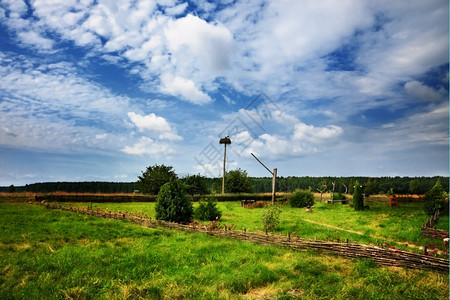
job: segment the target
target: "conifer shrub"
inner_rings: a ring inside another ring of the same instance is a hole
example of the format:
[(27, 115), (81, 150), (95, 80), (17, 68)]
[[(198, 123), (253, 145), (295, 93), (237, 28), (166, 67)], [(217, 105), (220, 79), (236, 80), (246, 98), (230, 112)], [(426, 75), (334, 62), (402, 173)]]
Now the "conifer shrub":
[(170, 181), (163, 185), (160, 190), (157, 197), (156, 206), (155, 204), (156, 218), (158, 220), (162, 220), (179, 223), (187, 223), (192, 220), (193, 212), (193, 208), (192, 204), (190, 200), (187, 196), (185, 191), (184, 186), (179, 180), (174, 177), (170, 179)]
[(289, 202), (291, 207), (296, 207), (300, 208), (314, 205), (314, 197), (313, 193), (307, 190), (303, 190), (297, 189), (289, 198)]
[(445, 203), (445, 193), (443, 188), (440, 182), (440, 180), (437, 180), (437, 181), (433, 187), (427, 192), (426, 192), (424, 200), (424, 209), (426, 213), (430, 215), (443, 208)]
[(221, 219), (222, 213), (217, 206), (217, 202), (214, 197), (212, 195), (208, 197), (206, 201), (202, 200), (199, 203), (198, 207), (195, 209), (194, 214), (195, 219), (205, 221), (212, 221)]
[(354, 210), (361, 211), (359, 210), (364, 210), (364, 197), (362, 192), (362, 188), (359, 182), (357, 180), (355, 183), (353, 197), (353, 206)]

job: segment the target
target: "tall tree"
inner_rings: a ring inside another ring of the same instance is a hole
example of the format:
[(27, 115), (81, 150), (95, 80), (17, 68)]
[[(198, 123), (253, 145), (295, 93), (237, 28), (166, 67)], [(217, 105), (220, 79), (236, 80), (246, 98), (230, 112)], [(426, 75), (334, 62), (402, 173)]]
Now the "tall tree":
[(144, 193), (156, 195), (164, 184), (170, 181), (171, 178), (176, 178), (177, 176), (174, 171), (172, 166), (165, 166), (164, 164), (160, 165), (155, 164), (155, 165), (147, 167), (146, 171), (142, 172), (142, 176), (138, 176), (138, 182), (141, 192)]
[(239, 169), (227, 172), (225, 179), (225, 188), (226, 192), (231, 193), (245, 193), (252, 192), (253, 190), (253, 185), (251, 179), (248, 177), (247, 172), (239, 168)]
[(185, 177), (182, 179), (183, 183), (187, 186), (187, 192), (190, 194), (205, 194), (209, 193), (207, 178), (206, 177), (199, 174), (197, 175), (189, 175)]

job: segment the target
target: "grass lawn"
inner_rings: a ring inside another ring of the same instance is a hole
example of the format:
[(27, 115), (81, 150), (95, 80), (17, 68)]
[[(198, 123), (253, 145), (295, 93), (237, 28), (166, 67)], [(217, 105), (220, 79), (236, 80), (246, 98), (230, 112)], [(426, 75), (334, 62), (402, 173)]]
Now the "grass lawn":
[[(367, 244), (384, 244), (418, 252), (420, 246), (424, 246), (430, 243), (437, 244), (442, 244), (442, 240), (424, 238), (421, 233), (421, 226), (428, 218), (422, 207), (423, 203), (404, 203), (397, 207), (389, 208), (385, 203), (370, 203), (370, 209), (363, 211), (355, 211), (349, 206), (336, 203), (331, 204), (316, 202), (313, 212), (309, 213), (304, 209), (292, 208), (287, 205), (283, 205), (280, 217), (281, 222), (276, 229), (277, 233), (295, 232), (302, 238), (316, 238), (321, 240), (346, 241)], [(223, 214), (221, 222), (229, 225), (234, 224), (236, 230), (264, 231), (261, 219), (261, 208), (253, 209), (246, 209), (241, 207), (240, 202), (219, 202), (218, 205)], [(108, 209), (114, 211), (129, 211), (142, 212), (153, 218), (155, 217), (154, 203), (94, 203), (92, 208)], [(439, 222), (440, 226), (448, 229), (448, 216), (442, 216)], [(85, 204), (77, 203), (68, 205), (88, 206)]]
[[(449, 299), (449, 275), (426, 270), (411, 270), (400, 268), (376, 266), (371, 260), (354, 260), (308, 252), (300, 253), (281, 248), (255, 245), (248, 243), (170, 230), (146, 228), (123, 221), (109, 220), (56, 210), (47, 210), (40, 206), (15, 203), (0, 203), (0, 299), (261, 299)], [(221, 203), (225, 220), (250, 228), (257, 224), (238, 223), (239, 216), (247, 212), (234, 203)], [(148, 203), (122, 204), (130, 210), (143, 211), (145, 207), (151, 215), (152, 209)], [(299, 218), (286, 208), (283, 218)], [(316, 221), (325, 221), (319, 218), (320, 205), (308, 218), (318, 214)], [(256, 222), (259, 210), (253, 210), (250, 218)]]

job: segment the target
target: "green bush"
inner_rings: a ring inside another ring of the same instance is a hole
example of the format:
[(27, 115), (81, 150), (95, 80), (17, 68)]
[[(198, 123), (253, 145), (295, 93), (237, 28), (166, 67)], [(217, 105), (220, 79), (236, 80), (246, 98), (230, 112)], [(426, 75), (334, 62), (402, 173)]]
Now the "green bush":
[(183, 223), (187, 223), (192, 220), (193, 211), (193, 207), (191, 201), (187, 196), (183, 184), (178, 181), (175, 177), (172, 177), (169, 182), (163, 185), (160, 190), (157, 197), (157, 201), (155, 205), (156, 217), (157, 220), (163, 220), (172, 222)]
[(360, 210), (364, 210), (364, 197), (362, 193), (362, 188), (359, 182), (357, 180), (355, 183), (353, 197), (353, 208), (358, 211)]
[(195, 209), (194, 214), (195, 219), (205, 221), (209, 221), (218, 220), (221, 218), (222, 214), (220, 210), (219, 210), (217, 206), (217, 202), (214, 198), (214, 196), (209, 196), (206, 201), (201, 201), (199, 202), (199, 206)]
[(426, 192), (424, 200), (424, 210), (430, 215), (436, 213), (434, 212), (440, 210), (444, 207), (445, 201), (445, 193), (443, 188), (439, 180), (438, 179), (436, 183), (433, 187), (433, 188)]
[(289, 202), (291, 207), (297, 207), (301, 208), (302, 207), (313, 206), (314, 204), (314, 195), (310, 191), (297, 189), (289, 198)]
[(279, 224), (280, 220), (281, 208), (277, 205), (271, 205), (264, 208), (261, 213), (262, 222), (264, 227), (269, 229), (273, 229)]
[(346, 200), (346, 196), (344, 194), (340, 193), (333, 193), (333, 199), (336, 200)]

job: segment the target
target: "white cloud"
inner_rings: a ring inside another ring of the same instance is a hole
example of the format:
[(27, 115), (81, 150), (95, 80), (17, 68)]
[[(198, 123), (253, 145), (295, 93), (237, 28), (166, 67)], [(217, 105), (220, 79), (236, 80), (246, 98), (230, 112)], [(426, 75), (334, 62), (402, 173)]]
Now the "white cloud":
[(33, 31), (29, 31), (27, 32), (20, 32), (18, 35), (21, 40), (23, 43), (32, 45), (45, 50), (51, 49), (53, 46), (53, 41), (49, 39), (45, 38), (41, 36), (37, 33)]
[(343, 134), (343, 130), (341, 127), (334, 125), (330, 125), (326, 127), (316, 127), (302, 123), (300, 123), (295, 125), (295, 128), (293, 136), (293, 140), (297, 141), (301, 141), (303, 143), (312, 143), (319, 144), (328, 143)]
[(229, 68), (229, 61), (233, 39), (231, 32), (226, 27), (221, 24), (211, 24), (189, 13), (186, 17), (169, 21), (165, 30), (165, 36), (167, 40), (167, 46), (169, 51), (177, 56), (181, 60), (186, 59), (193, 60), (188, 57), (193, 56), (198, 64), (205, 64), (205, 71), (221, 71)]
[(147, 137), (141, 137), (138, 142), (137, 142), (132, 146), (126, 146), (121, 150), (125, 153), (135, 155), (143, 155), (145, 154), (159, 156), (166, 156), (174, 153), (175, 151), (167, 143), (159, 142)]
[(137, 128), (142, 132), (146, 130), (153, 131), (170, 131), (171, 129), (168, 123), (164, 118), (157, 116), (153, 113), (151, 113), (145, 116), (142, 116), (133, 112), (129, 112), (128, 115), (133, 123), (134, 123)]
[(134, 125), (138, 128), (141, 133), (147, 131), (156, 133), (160, 140), (164, 140), (179, 141), (183, 139), (183, 138), (177, 135), (175, 129), (171, 127), (167, 121), (163, 117), (157, 116), (153, 113), (151, 113), (145, 116), (142, 116), (133, 112), (129, 112), (128, 115)]
[(185, 10), (189, 4), (186, 2), (172, 7), (169, 7), (165, 8), (165, 12), (170, 15), (178, 15), (182, 14)]
[(406, 83), (404, 87), (407, 93), (417, 98), (428, 101), (437, 101), (442, 99), (446, 95), (446, 91), (442, 88), (440, 90), (436, 90), (428, 86), (424, 85), (418, 81), (411, 81)]
[(205, 104), (211, 102), (212, 100), (209, 96), (196, 87), (194, 82), (191, 80), (183, 78), (179, 76), (173, 76), (168, 74), (164, 74), (161, 78), (161, 91), (162, 91), (171, 95), (182, 97), (185, 100), (197, 104)]

